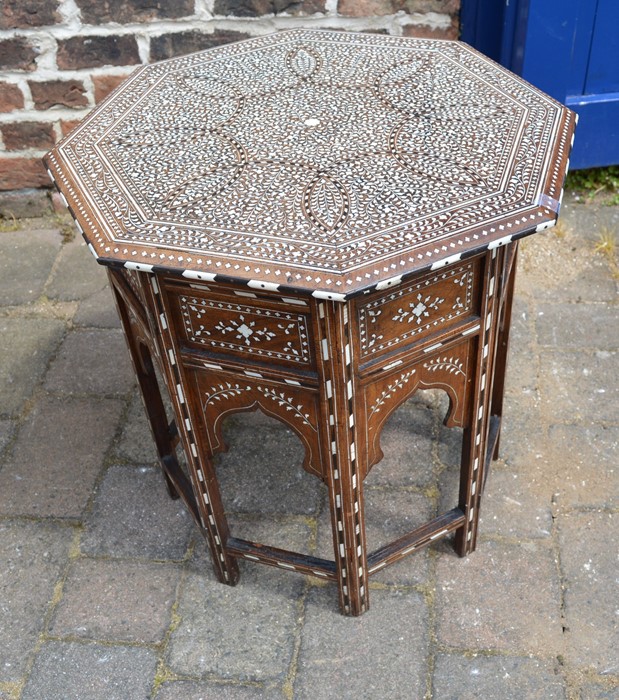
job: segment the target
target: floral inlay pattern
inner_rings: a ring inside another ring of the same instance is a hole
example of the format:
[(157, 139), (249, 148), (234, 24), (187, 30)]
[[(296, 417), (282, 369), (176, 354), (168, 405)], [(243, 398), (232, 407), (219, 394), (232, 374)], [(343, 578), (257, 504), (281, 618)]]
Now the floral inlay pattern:
[(371, 405), (368, 417), (369, 420), (375, 413), (380, 412), (385, 403), (397, 392), (404, 387), (409, 381), (413, 374), (417, 371), (413, 369), (400, 374), (400, 376), (389, 384), (378, 396)]
[(209, 392), (206, 393), (203, 405), (204, 409), (212, 402), (219, 402), (233, 399), (245, 393), (257, 392), (284, 410), (316, 432), (317, 428), (311, 421), (311, 417), (306, 408), (287, 393), (272, 387), (258, 385), (258, 386), (245, 385), (237, 383), (226, 382), (211, 386)]
[[(554, 209), (539, 213), (559, 192), (546, 197), (541, 191), (547, 160), (565, 117), (557, 104), (458, 42), (292, 30), (151, 65), (138, 70), (122, 90), (88, 118), (88, 128), (80, 129), (57, 149), (88, 198), (102, 229), (94, 236), (101, 257), (130, 256), (143, 263), (207, 269), (217, 273), (346, 292), (378, 278), (397, 275), (403, 266), (420, 265), (427, 255), (448, 257), (453, 238), (465, 244), (483, 243), (483, 235), (505, 235), (553, 218)], [(493, 223), (508, 216), (520, 217), (502, 233)]]
[(441, 371), (445, 371), (452, 374), (465, 376), (464, 366), (463, 361), (457, 358), (449, 357), (444, 357), (438, 357), (424, 363), (423, 366), (426, 370), (433, 372)]
[[(397, 345), (414, 336), (428, 332), (471, 312), (473, 308), (473, 283), (474, 277), (472, 264), (468, 263), (435, 275), (427, 276), (419, 282), (403, 285), (396, 290), (359, 306), (360, 346), (364, 357)], [(398, 321), (401, 326), (395, 326), (389, 321)]]
[(296, 363), (309, 363), (310, 357), (306, 315), (276, 310), (256, 304), (252, 306), (196, 297), (182, 296), (179, 301), (187, 338), (191, 341), (205, 346), (213, 350), (240, 352)]

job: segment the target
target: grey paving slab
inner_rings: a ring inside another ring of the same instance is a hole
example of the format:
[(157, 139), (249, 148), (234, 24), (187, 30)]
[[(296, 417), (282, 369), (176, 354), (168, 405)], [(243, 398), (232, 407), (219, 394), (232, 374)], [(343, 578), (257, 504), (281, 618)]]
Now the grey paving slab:
[(543, 418), (541, 408), (541, 398), (537, 392), (532, 393), (524, 392), (520, 393), (508, 392), (505, 396), (503, 410), (503, 420), (501, 426), (499, 457), (511, 467), (520, 470), (542, 459), (546, 451), (547, 440), (546, 435), (546, 424)]
[[(172, 671), (182, 676), (201, 677), (210, 676), (241, 681), (283, 681), (288, 673), (294, 646), (294, 633), (298, 618), (297, 599), (302, 595), (305, 585), (304, 578), (291, 572), (242, 561), (240, 582), (234, 587), (227, 586), (216, 581), (203, 547), (199, 547), (183, 588), (177, 610), (180, 622), (170, 638), (166, 660)], [(289, 524), (287, 539), (289, 547), (297, 551), (305, 547), (308, 535), (307, 527), (300, 524)], [(259, 541), (266, 534), (256, 526), (255, 539)]]
[(73, 529), (52, 523), (19, 521), (0, 521), (0, 683), (17, 683), (25, 672), (32, 652), (43, 629), (44, 619), (52, 600), (56, 584), (63, 572), (74, 535)]
[(575, 348), (592, 348), (602, 350), (616, 350), (619, 345), (619, 335), (617, 328), (619, 321), (619, 306), (615, 304), (602, 303), (554, 304), (547, 303), (538, 305), (536, 323), (538, 341), (541, 345), (553, 347)]
[(140, 700), (149, 698), (156, 671), (157, 659), (155, 652), (150, 649), (135, 647), (106, 646), (94, 644), (66, 643), (53, 641), (45, 643), (35, 661), (33, 669), (22, 694), (22, 700), (129, 700)]
[(471, 658), (460, 655), (439, 654), (435, 661), (432, 696), (434, 700), (519, 700), (564, 700), (566, 696), (565, 682), (553, 664), (536, 659), (504, 656), (487, 656), (477, 655)]
[(619, 352), (615, 351), (598, 350), (592, 353), (547, 351), (541, 354), (541, 367), (540, 390), (542, 401), (543, 418), (550, 423), (556, 422), (577, 423), (608, 422), (619, 423), (619, 382), (615, 381), (619, 374)]
[(114, 446), (114, 453), (121, 459), (137, 463), (150, 464), (157, 462), (157, 454), (141, 397), (136, 389), (132, 397), (129, 409), (123, 423), (121, 436)]
[(605, 512), (573, 512), (558, 516), (558, 522), (561, 551), (561, 562), (565, 578), (565, 598), (567, 626), (567, 659), (580, 667), (593, 669), (601, 674), (619, 676), (619, 659), (617, 652), (619, 645), (619, 623), (617, 619), (617, 601), (619, 597), (619, 582), (617, 578), (617, 553), (619, 549), (619, 518), (617, 514)]
[(612, 301), (617, 299), (617, 284), (613, 279), (607, 262), (602, 255), (595, 253), (595, 247), (604, 226), (596, 222), (593, 210), (585, 211), (582, 206), (572, 208), (568, 205), (561, 208), (562, 226), (559, 231), (565, 234), (557, 236), (557, 229), (522, 240), (517, 281), (517, 291), (525, 293), (539, 301), (567, 302), (590, 301)]
[(18, 432), (12, 453), (0, 473), (0, 514), (46, 517), (80, 517), (90, 497), (96, 479), (103, 465), (103, 460), (115, 432), (123, 404), (115, 399), (86, 400), (45, 397), (36, 405)]
[(153, 467), (140, 467), (112, 466), (107, 471), (95, 497), (93, 508), (85, 523), (81, 543), (81, 552), (91, 555), (118, 557), (135, 557), (162, 560), (180, 560), (185, 556), (191, 535), (194, 531), (193, 521), (180, 500), (173, 501), (168, 495), (160, 469)]
[(383, 459), (373, 467), (365, 482), (368, 486), (378, 485), (427, 487), (435, 481), (434, 439), (436, 434), (437, 412), (436, 405), (429, 404), (421, 398), (416, 397), (402, 404), (389, 418), (383, 428), (380, 438), (380, 446), (384, 454)]
[[(369, 553), (406, 534), (434, 517), (434, 505), (425, 495), (404, 490), (381, 488), (366, 488), (364, 493), (366, 522), (366, 540)], [(428, 551), (425, 549), (407, 558), (372, 575), (371, 581), (386, 584), (413, 585), (426, 583), (428, 576)], [(325, 507), (318, 524), (318, 543), (317, 556), (334, 560), (333, 540), (329, 508)]]
[(547, 447), (544, 454), (546, 463), (542, 467), (543, 475), (547, 482), (551, 482), (556, 501), (561, 505), (582, 506), (605, 506), (616, 508), (619, 504), (619, 427), (613, 426), (606, 427), (594, 424), (582, 426), (578, 425), (557, 425), (549, 427)]
[(106, 284), (106, 287), (83, 299), (79, 304), (76, 312), (73, 318), (73, 322), (77, 326), (101, 328), (120, 328), (120, 322), (109, 287)]
[(136, 384), (124, 336), (120, 330), (88, 329), (90, 330), (75, 330), (68, 333), (59, 349), (57, 356), (52, 363), (46, 377), (45, 386), (48, 391), (70, 394), (75, 393), (86, 393), (102, 395), (125, 394)]
[(232, 684), (221, 682), (173, 681), (163, 683), (155, 696), (155, 700), (281, 700), (285, 697), (280, 689), (264, 688), (257, 684), (249, 685)]
[(12, 232), (0, 232), (0, 306), (22, 305), (35, 301), (41, 294), (45, 283), (49, 276), (55, 259), (61, 246), (61, 236), (57, 230), (33, 230), (23, 229)]
[(462, 429), (457, 427), (447, 427), (441, 422), (438, 433), (437, 444), (437, 452), (438, 458), (442, 466), (452, 469), (459, 469), (461, 461), (462, 439)]
[(60, 255), (54, 277), (48, 286), (46, 292), (50, 298), (65, 301), (84, 299), (103, 288), (107, 281), (107, 275), (104, 267), (97, 264), (84, 241), (80, 235), (76, 235), (72, 241), (64, 245)]
[[(266, 514), (257, 516), (233, 515), (228, 518), (232, 536), (284, 549), (306, 553), (314, 554), (313, 521), (303, 518), (295, 518), (283, 517), (275, 515)], [(203, 543), (200, 539), (200, 563), (205, 553)]]
[(176, 589), (181, 573), (180, 565), (146, 562), (80, 559), (73, 563), (63, 587), (62, 599), (55, 610), (50, 629), (52, 636), (141, 643), (156, 643), (162, 640), (170, 624), (171, 612), (176, 596)]
[(619, 683), (614, 687), (609, 687), (608, 685), (604, 685), (592, 683), (586, 683), (582, 688), (580, 692), (579, 700), (619, 700)]
[(60, 343), (65, 332), (65, 322), (48, 318), (10, 318), (0, 317), (0, 415), (14, 416), (19, 412), (25, 400), (31, 396), (35, 387), (42, 378), (50, 359)]
[(14, 421), (6, 420), (0, 420), (0, 458), (4, 450), (14, 433), (15, 425)]
[(525, 344), (516, 339), (512, 340), (510, 338), (505, 385), (506, 391), (511, 394), (534, 395), (539, 383), (539, 359), (537, 355), (537, 351), (532, 349), (529, 344)]
[(522, 475), (510, 469), (502, 470), (495, 468), (490, 470), (480, 512), (480, 528), (484, 535), (493, 534), (516, 538), (545, 538), (550, 537), (552, 526), (551, 494), (545, 489), (541, 493)]
[(427, 655), (427, 609), (422, 597), (419, 593), (388, 590), (371, 590), (371, 609), (360, 618), (346, 618), (338, 614), (334, 587), (330, 586), (312, 588), (308, 597), (296, 678), (294, 685), (294, 697), (302, 700), (309, 698), (317, 700), (337, 698), (387, 698), (395, 700), (424, 697), (426, 689)]
[(439, 641), (449, 646), (471, 650), (499, 650), (518, 654), (533, 653), (548, 657), (560, 654), (563, 647), (560, 584), (551, 546), (545, 542), (513, 544), (482, 540), (474, 553), (460, 560), (451, 552), (441, 553), (437, 563), (437, 634)]
[(228, 512), (255, 512), (290, 513), (310, 515), (316, 512), (321, 502), (321, 482), (314, 476), (303, 470), (304, 449), (300, 440), (294, 432), (275, 419), (267, 416), (260, 411), (250, 413), (237, 414), (228, 419), (225, 435), (230, 448), (229, 452), (216, 456), (217, 471), (225, 507)]

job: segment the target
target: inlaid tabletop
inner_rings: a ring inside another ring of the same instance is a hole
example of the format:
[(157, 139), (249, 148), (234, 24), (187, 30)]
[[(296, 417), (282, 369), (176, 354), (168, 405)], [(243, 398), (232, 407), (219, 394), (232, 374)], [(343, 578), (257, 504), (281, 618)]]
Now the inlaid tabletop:
[(557, 217), (576, 115), (531, 86), (460, 42), (293, 29), (141, 67), (46, 157), (46, 165), (100, 263), (146, 270), (166, 270), (192, 279), (231, 280), (253, 287), (296, 291), (341, 300), (364, 291), (392, 286), (420, 271), (436, 268), (553, 225)]

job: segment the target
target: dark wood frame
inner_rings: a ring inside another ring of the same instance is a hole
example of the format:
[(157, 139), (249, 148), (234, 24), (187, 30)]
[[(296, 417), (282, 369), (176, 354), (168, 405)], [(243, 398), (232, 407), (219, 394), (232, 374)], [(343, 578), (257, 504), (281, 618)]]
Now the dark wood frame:
[[(169, 493), (182, 498), (207, 540), (218, 580), (233, 586), (239, 579), (237, 559), (242, 558), (338, 582), (341, 612), (357, 616), (369, 608), (368, 576), (453, 532), (456, 552), (463, 557), (476, 548), (481, 495), (491, 459), (498, 453), (517, 243), (512, 242), (433, 273), (420, 274), (400, 290), (376, 291), (342, 303), (261, 290), (249, 293), (229, 283), (196, 284), (176, 276), (118, 269), (108, 272)], [(222, 415), (259, 408), (283, 421), (298, 434), (306, 449), (305, 469), (323, 480), (328, 487), (334, 544), (334, 560), (325, 560), (233, 537), (228, 527), (212, 457), (224, 447), (220, 432)], [(458, 506), (372, 553), (366, 551), (362, 481), (381, 456), (380, 433), (388, 417), (419, 388), (445, 389), (451, 399), (446, 424), (464, 428)], [(198, 304), (208, 305), (225, 318), (241, 317), (243, 324), (217, 326), (235, 332), (247, 345), (253, 331), (244, 323), (252, 313), (261, 314), (266, 355), (254, 355), (228, 342), (201, 345), (192, 335), (190, 314), (199, 313)], [(304, 335), (303, 358), (285, 354), (292, 346), (281, 330), (283, 317), (293, 319), (287, 327), (297, 342)], [(175, 420), (168, 424), (155, 371), (156, 365), (171, 397)], [(370, 351), (366, 325), (370, 312), (384, 342), (380, 352)], [(175, 451), (180, 439), (188, 460), (188, 477), (179, 466)], [(454, 284), (467, 284), (467, 304), (454, 295)], [(448, 301), (458, 312), (442, 313), (440, 307)], [(216, 386), (221, 386), (217, 402), (209, 399)]]

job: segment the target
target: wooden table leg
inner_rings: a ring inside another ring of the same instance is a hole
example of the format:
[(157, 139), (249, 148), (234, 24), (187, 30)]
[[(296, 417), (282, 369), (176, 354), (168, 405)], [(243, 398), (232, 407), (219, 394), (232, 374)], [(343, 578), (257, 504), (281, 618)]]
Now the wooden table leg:
[(367, 451), (357, 438), (356, 419), (354, 403), (354, 380), (352, 346), (350, 338), (349, 305), (322, 301), (318, 306), (319, 340), (321, 351), (320, 368), (323, 396), (322, 405), (321, 428), (329, 457), (327, 476), (335, 557), (337, 570), (341, 609), (344, 614), (358, 616), (369, 608), (367, 555), (365, 537), (364, 510), (362, 487), (362, 461), (367, 459)]

